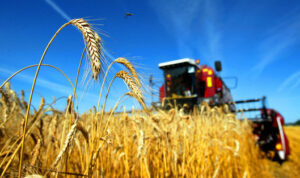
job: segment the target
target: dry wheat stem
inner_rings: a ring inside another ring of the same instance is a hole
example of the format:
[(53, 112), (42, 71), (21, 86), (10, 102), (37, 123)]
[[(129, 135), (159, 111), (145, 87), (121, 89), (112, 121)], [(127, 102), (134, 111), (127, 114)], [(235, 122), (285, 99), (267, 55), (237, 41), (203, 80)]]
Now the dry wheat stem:
[[(39, 64), (32, 64), (34, 65), (30, 65), (19, 70), (13, 74), (6, 80), (1, 84), (0, 89), (15, 76), (19, 74), (21, 72), (30, 68), (39, 66)], [(62, 70), (55, 66), (48, 64), (41, 64), (41, 66), (51, 67), (52, 68), (60, 72), (68, 81), (74, 90), (74, 86), (71, 80), (70, 79)], [(24, 92), (22, 89), (21, 93), (22, 95), (21, 102), (25, 102), (24, 98)], [(78, 101), (77, 97), (76, 98)]]
[[(76, 92), (78, 81), (80, 71), (82, 62), (83, 60), (84, 54), (86, 50), (87, 47), (86, 44), (82, 53), (78, 68), (77, 73), (75, 84), (73, 96), (74, 96), (76, 96)], [(76, 105), (77, 115), (78, 113), (78, 99)], [(76, 98), (73, 97), (72, 99), (72, 103), (74, 103), (74, 99)]]
[(115, 110), (119, 104), (121, 100), (124, 96), (128, 95), (128, 93), (126, 93), (120, 97), (119, 98), (116, 103), (111, 112), (110, 113), (110, 114), (107, 120), (103, 131), (106, 132), (110, 119), (113, 114)]

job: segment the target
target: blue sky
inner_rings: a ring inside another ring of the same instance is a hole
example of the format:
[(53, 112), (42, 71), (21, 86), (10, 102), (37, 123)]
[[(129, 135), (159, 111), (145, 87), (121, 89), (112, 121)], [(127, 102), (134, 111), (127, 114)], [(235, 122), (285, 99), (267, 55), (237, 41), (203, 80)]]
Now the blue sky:
[[(219, 74), (224, 77), (233, 76), (238, 77), (238, 87), (231, 90), (235, 100), (268, 96), (268, 106), (277, 110), (285, 117), (287, 122), (291, 122), (300, 118), (300, 62), (299, 58), (300, 40), (300, 3), (296, 0), (266, 0), (262, 1), (254, 0), (172, 0), (147, 0), (143, 1), (133, 0), (90, 1), (86, 0), (66, 0), (62, 1), (54, 0), (28, 0), (26, 1), (0, 1), (1, 32), (0, 37), (0, 81), (4, 80), (17, 70), (29, 65), (38, 63), (44, 49), (50, 39), (59, 27), (66, 22), (68, 18), (88, 18), (102, 36), (105, 48), (112, 57), (126, 57), (135, 64), (142, 77), (147, 85), (149, 75), (153, 75), (158, 88), (162, 81), (162, 73), (158, 67), (158, 63), (187, 57), (200, 59), (201, 63), (212, 65), (215, 60), (221, 60), (223, 65), (223, 71)], [(44, 63), (51, 64), (60, 68), (74, 81), (80, 57), (84, 46), (81, 34), (74, 27), (70, 26), (62, 31), (54, 41), (45, 58)], [(34, 102), (38, 104), (40, 95), (45, 97), (49, 104), (53, 97), (67, 96), (73, 92), (66, 79), (57, 72), (43, 67), (38, 80)], [(84, 72), (84, 67), (81, 72), (78, 95), (80, 100), (79, 107), (82, 112), (93, 106), (96, 105), (101, 81), (83, 80)], [(19, 91), (23, 88), (28, 96), (35, 69), (30, 69), (12, 80), (12, 88)], [(111, 107), (120, 96), (127, 91), (126, 87), (119, 79), (114, 85), (110, 93), (108, 107)], [(124, 101), (126, 108), (130, 110), (132, 105), (139, 106), (132, 99)], [(116, 65), (111, 72), (111, 76), (121, 68)], [(58, 101), (57, 107), (65, 107), (65, 101)], [(125, 12), (132, 12), (133, 16), (124, 19)], [(150, 103), (149, 90), (146, 94)]]

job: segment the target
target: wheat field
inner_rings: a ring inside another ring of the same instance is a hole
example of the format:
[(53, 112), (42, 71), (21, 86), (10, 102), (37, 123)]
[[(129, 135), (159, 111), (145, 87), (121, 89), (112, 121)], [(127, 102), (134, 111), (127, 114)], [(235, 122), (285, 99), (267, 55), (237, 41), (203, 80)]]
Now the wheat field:
[[(1, 177), (246, 177), (273, 177), (284, 173), (285, 171), (299, 168), (299, 128), (293, 127), (286, 128), (288, 136), (291, 140), (292, 153), (290, 161), (277, 168), (277, 164), (266, 159), (255, 144), (252, 134), (251, 123), (246, 120), (238, 120), (235, 115), (229, 112), (227, 106), (211, 108), (205, 103), (197, 107), (190, 113), (185, 113), (182, 109), (174, 108), (168, 111), (158, 110), (152, 110), (146, 107), (141, 89), (142, 85), (133, 65), (126, 58), (118, 58), (111, 63), (106, 70), (103, 78), (99, 79), (99, 73), (104, 72), (101, 38), (84, 19), (74, 19), (62, 26), (55, 34), (48, 44), (38, 65), (29, 66), (19, 71), (11, 77), (30, 67), (37, 67), (36, 73), (30, 94), (29, 101), (25, 101), (25, 94), (23, 90), (19, 95), (10, 86), (9, 79), (2, 84), (0, 91), (1, 96), (0, 105), (0, 169)], [(80, 115), (76, 110), (76, 90), (78, 75), (74, 85), (69, 79), (74, 91), (66, 100), (66, 107), (63, 111), (52, 107), (52, 103), (41, 97), (40, 106), (34, 110), (31, 106), (31, 100), (39, 70), (42, 65), (54, 68), (64, 74), (63, 72), (53, 66), (42, 63), (48, 48), (58, 33), (67, 25), (74, 25), (82, 34), (85, 42), (85, 46), (82, 56), (86, 50), (90, 60), (90, 70), (94, 80), (102, 80), (98, 105)], [(130, 90), (123, 95), (134, 98), (142, 106), (143, 110), (134, 110), (130, 113), (114, 113), (114, 109), (118, 106), (118, 101), (115, 107), (108, 112), (105, 108), (106, 101), (111, 86), (116, 78), (121, 78)], [(109, 70), (113, 64), (123, 65), (128, 71), (122, 70), (116, 73), (110, 83), (107, 91), (102, 90)], [(106, 92), (104, 104), (100, 107), (102, 92)], [(294, 171), (290, 177), (299, 175)]]
[[(53, 110), (51, 115), (45, 114), (44, 102), (42, 99), (40, 108), (31, 115), (28, 126), (30, 133), (25, 143), (23, 175), (30, 175), (35, 174), (49, 176), (66, 176), (70, 173), (80, 176), (87, 175), (94, 177), (196, 177), (247, 177), (261, 176), (266, 177), (270, 176), (268, 165), (262, 164), (264, 160), (259, 157), (259, 151), (252, 138), (250, 125), (247, 120), (242, 121), (236, 120), (235, 115), (224, 113), (221, 108), (210, 108), (204, 105), (190, 115), (185, 115), (182, 110), (174, 109), (167, 111), (158, 111), (149, 115), (143, 111), (133, 111), (130, 115), (126, 113), (114, 114), (106, 113), (101, 117), (96, 117), (97, 112), (92, 110), (81, 115), (77, 127), (77, 131), (72, 137), (68, 133), (70, 129), (70, 118), (75, 117), (75, 114), (71, 115), (68, 111), (64, 112)], [(22, 135), (22, 124), (19, 119), (24, 117), (22, 104), (18, 105), (17, 103), (23, 103), (17, 98), (8, 100), (15, 107), (9, 113), (7, 120), (1, 131), (1, 157), (1, 170), (8, 161)], [(7, 175), (16, 176), (19, 157), (15, 156)], [(56, 164), (59, 155), (64, 148), (66, 141), (70, 143)]]

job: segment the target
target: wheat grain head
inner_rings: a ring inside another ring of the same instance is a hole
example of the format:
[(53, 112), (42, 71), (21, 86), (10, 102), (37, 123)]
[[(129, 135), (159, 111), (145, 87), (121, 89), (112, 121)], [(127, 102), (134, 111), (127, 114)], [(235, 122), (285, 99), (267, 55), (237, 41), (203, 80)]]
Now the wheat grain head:
[(122, 70), (118, 72), (115, 76), (116, 77), (123, 79), (123, 80), (126, 84), (138, 98), (142, 99), (143, 98), (142, 94), (140, 90), (128, 72)]
[(121, 64), (125, 66), (130, 72), (136, 83), (140, 88), (141, 86), (140, 82), (139, 80), (138, 75), (135, 69), (131, 63), (125, 58), (121, 57), (120, 57), (115, 60), (116, 62)]
[(63, 155), (66, 151), (67, 149), (70, 145), (75, 136), (77, 126), (78, 122), (78, 120), (77, 118), (71, 127), (70, 131), (68, 133), (65, 143), (64, 142), (63, 146), (55, 160), (52, 167), (54, 167), (55, 168), (61, 159)]
[(83, 35), (84, 40), (87, 46), (87, 51), (91, 62), (92, 72), (93, 73), (92, 77), (95, 79), (97, 79), (101, 69), (101, 59), (100, 61), (101, 53), (101, 42), (100, 44), (101, 39), (98, 34), (94, 31), (92, 29), (90, 25), (82, 18), (78, 19), (75, 19), (70, 22), (81, 31)]
[(32, 153), (32, 157), (33, 156), (30, 164), (31, 166), (35, 166), (36, 162), (38, 159), (40, 153), (41, 145), (41, 140), (39, 139), (37, 143), (33, 149)]
[(126, 95), (130, 96), (137, 99), (137, 100), (141, 105), (146, 113), (150, 115), (150, 113), (147, 108), (142, 98), (138, 97), (134, 92), (127, 92)]

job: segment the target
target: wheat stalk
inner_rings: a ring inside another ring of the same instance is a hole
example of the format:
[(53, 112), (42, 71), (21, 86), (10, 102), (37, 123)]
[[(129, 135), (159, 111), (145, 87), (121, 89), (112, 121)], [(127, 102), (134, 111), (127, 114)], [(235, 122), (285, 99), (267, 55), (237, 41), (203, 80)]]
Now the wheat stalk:
[(101, 46), (100, 41), (101, 39), (97, 33), (92, 30), (90, 25), (82, 18), (78, 19), (75, 19), (70, 22), (75, 26), (82, 32), (84, 38), (85, 44), (86, 42), (88, 54), (90, 58), (92, 69), (92, 73), (93, 73), (92, 77), (95, 79), (97, 79), (101, 69), (101, 64), (100, 60), (101, 52)]

